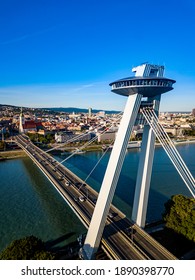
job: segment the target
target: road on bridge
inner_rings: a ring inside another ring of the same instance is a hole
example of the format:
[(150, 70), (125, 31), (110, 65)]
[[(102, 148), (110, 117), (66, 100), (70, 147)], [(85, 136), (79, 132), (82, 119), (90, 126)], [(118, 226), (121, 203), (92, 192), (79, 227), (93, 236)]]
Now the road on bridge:
[[(17, 143), (36, 164), (47, 177), (81, 221), (87, 229), (88, 228), (94, 209), (98, 197), (98, 193), (63, 165), (58, 162), (51, 156), (36, 146), (24, 135), (19, 135), (15, 137)], [(110, 259), (120, 259), (124, 260), (131, 259), (137, 260), (142, 259), (154, 259), (158, 260), (169, 259), (176, 259), (176, 257), (174, 256), (148, 234), (142, 229), (128, 220), (124, 214), (114, 206), (112, 204), (108, 215), (101, 242), (101, 247)]]

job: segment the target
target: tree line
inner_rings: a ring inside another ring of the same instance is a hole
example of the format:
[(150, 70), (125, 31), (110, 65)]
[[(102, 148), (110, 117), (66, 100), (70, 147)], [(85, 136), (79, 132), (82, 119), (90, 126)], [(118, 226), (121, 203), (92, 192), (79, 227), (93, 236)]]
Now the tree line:
[(195, 242), (195, 199), (179, 194), (180, 195), (175, 195), (169, 200), (165, 204), (165, 211), (163, 215), (163, 218), (166, 223), (166, 227), (172, 229), (176, 232), (183, 235), (184, 236), (188, 239), (194, 242)]

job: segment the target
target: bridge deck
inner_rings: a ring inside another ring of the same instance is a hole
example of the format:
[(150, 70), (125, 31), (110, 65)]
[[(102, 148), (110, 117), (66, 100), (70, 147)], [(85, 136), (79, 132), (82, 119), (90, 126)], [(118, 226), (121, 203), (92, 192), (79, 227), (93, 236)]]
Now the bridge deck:
[[(98, 194), (95, 190), (88, 185), (77, 176), (64, 166), (60, 164), (54, 158), (37, 147), (24, 136), (20, 135), (16, 136), (17, 143), (35, 163), (47, 177), (56, 189), (65, 200), (87, 229), (88, 228), (94, 209)], [(110, 214), (107, 220), (101, 242), (101, 247), (110, 259), (154, 259), (158, 260), (169, 259), (176, 259), (176, 257), (167, 250), (143, 230), (128, 220), (124, 214), (118, 209), (115, 206), (111, 205)]]

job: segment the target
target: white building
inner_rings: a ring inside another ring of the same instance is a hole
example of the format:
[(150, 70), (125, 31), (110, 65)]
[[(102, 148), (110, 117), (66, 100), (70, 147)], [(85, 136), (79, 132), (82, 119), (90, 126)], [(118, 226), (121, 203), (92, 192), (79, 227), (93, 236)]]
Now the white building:
[(118, 132), (114, 131), (109, 131), (105, 132), (104, 134), (102, 134), (99, 132), (96, 133), (96, 136), (98, 136), (98, 142), (100, 142), (108, 140), (115, 140), (116, 136), (116, 133)]
[(63, 132), (59, 132), (55, 133), (55, 139), (56, 143), (65, 143), (67, 141), (72, 139), (71, 143), (72, 142), (88, 141), (90, 140), (96, 135), (92, 133), (82, 134), (76, 134), (71, 131), (67, 131)]
[(64, 132), (59, 132), (55, 133), (55, 139), (56, 143), (63, 143), (73, 138), (74, 136), (75, 138), (75, 133), (74, 135), (71, 131), (68, 131)]

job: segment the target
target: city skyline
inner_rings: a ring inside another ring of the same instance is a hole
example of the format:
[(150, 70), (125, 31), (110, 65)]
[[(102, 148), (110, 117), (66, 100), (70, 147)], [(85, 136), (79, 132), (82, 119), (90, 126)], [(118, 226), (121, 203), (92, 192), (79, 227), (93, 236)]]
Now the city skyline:
[(9, 0), (0, 4), (0, 22), (3, 27), (0, 32), (0, 48), (1, 56), (0, 79), (0, 103), (28, 107), (71, 107), (86, 108), (90, 107), (103, 110), (123, 110), (127, 99), (112, 93), (109, 83), (117, 79), (133, 75), (130, 68), (146, 61), (157, 64), (165, 65), (165, 76), (176, 80), (173, 91), (162, 96), (160, 111), (191, 111), (195, 106), (195, 88), (194, 49), (195, 41), (192, 36), (193, 32), (195, 4), (190, 0), (177, 2), (164, 0), (160, 6), (154, 0), (131, 3), (127, 0), (117, 1), (93, 1), (85, 0), (81, 2), (77, 0), (73, 2), (55, 1), (39, 1)]

